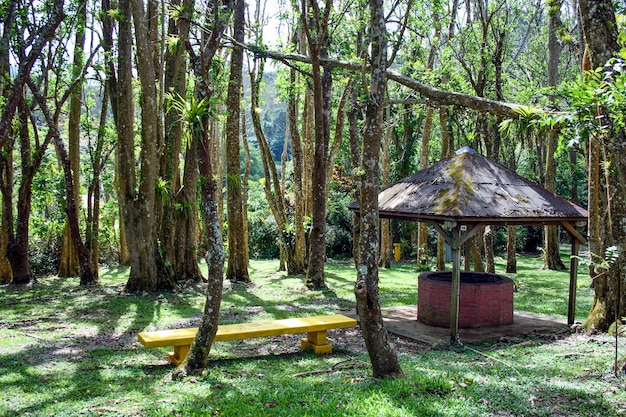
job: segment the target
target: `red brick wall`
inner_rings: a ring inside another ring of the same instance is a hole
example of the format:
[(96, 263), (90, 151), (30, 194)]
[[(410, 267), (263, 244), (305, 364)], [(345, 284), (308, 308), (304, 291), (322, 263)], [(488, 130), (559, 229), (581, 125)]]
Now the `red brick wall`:
[[(459, 328), (465, 328), (486, 327), (513, 324), (513, 297), (514, 285), (512, 280), (507, 279), (498, 282), (476, 283), (461, 283), (459, 306)], [(430, 279), (420, 276), (418, 280), (418, 320), (426, 324), (441, 327), (450, 327), (451, 282)]]

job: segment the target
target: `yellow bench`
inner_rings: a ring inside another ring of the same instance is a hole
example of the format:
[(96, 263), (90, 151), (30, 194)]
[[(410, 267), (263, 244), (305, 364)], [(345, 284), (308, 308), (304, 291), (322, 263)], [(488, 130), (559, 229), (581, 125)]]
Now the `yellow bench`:
[[(251, 338), (275, 336), (285, 334), (307, 333), (307, 337), (301, 340), (301, 349), (310, 349), (317, 354), (332, 353), (332, 346), (326, 341), (326, 331), (330, 329), (355, 327), (357, 322), (353, 319), (340, 314), (317, 316), (268, 321), (259, 321), (247, 323), (219, 325), (214, 341), (224, 341)], [(168, 361), (177, 365), (184, 360), (197, 333), (198, 328), (184, 328), (172, 330), (163, 330), (148, 332), (142, 332), (138, 334), (138, 340), (147, 348), (173, 346), (175, 350), (168, 355)]]

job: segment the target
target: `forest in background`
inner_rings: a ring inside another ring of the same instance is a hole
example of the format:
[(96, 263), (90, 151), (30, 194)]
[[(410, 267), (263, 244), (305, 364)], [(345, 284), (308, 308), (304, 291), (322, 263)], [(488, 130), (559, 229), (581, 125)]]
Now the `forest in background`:
[[(97, 283), (100, 263), (130, 264), (129, 291), (169, 290), (186, 282), (208, 279), (210, 290), (221, 286), (222, 266), (226, 260), (226, 280), (247, 282), (249, 257), (276, 257), (288, 274), (303, 274), (309, 289), (323, 288), (326, 257), (353, 257), (364, 264), (363, 239), (376, 241), (375, 265), (390, 266), (393, 241), (422, 268), (442, 267), (443, 241), (428, 226), (382, 221), (373, 238), (360, 236), (365, 220), (358, 224), (345, 206), (352, 201), (369, 202), (364, 195), (444, 158), (466, 145), (589, 210), (590, 269), (599, 301), (590, 314), (589, 326), (604, 330), (626, 312), (626, 291), (622, 290), (624, 222), (623, 127), (624, 92), (622, 6), (611, 2), (454, 0), (431, 2), (402, 0), (367, 3), (359, 0), (268, 2), (171, 0), (85, 1), (3, 2), (1, 5), (0, 84), (2, 111), (0, 122), (2, 217), (0, 280), (18, 285), (31, 283), (36, 274), (80, 275), (83, 286)], [(487, 230), (471, 242), (473, 269), (491, 270), (495, 253), (505, 253), (513, 272), (515, 251), (542, 250), (546, 269), (564, 268), (559, 256), (559, 230), (549, 227)], [(207, 279), (197, 266), (203, 255), (211, 266)], [(381, 12), (380, 38), (375, 38), (374, 10)]]

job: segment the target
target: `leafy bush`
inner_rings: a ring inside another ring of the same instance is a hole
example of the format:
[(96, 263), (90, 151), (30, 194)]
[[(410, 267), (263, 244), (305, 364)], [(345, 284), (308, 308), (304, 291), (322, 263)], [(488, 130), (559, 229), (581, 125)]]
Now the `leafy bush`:
[(353, 241), (353, 232), (352, 228), (353, 216), (347, 208), (348, 204), (352, 201), (352, 197), (348, 194), (341, 193), (335, 190), (330, 190), (329, 197), (327, 219), (326, 242), (326, 253), (329, 258), (346, 258), (352, 256)]
[(248, 220), (248, 231), (249, 249), (250, 257), (256, 259), (267, 259), (278, 258), (280, 255), (279, 244), (279, 234), (277, 225), (272, 215), (264, 215), (260, 213), (254, 213)]
[(264, 259), (277, 258), (280, 256), (279, 243), (279, 233), (277, 224), (266, 200), (261, 182), (255, 181), (250, 181), (248, 191), (248, 244), (250, 257), (256, 259)]
[(32, 187), (32, 202), (29, 229), (29, 260), (32, 271), (35, 275), (55, 274), (58, 270), (63, 233), (65, 222), (65, 202), (63, 173), (58, 169), (52, 156), (47, 155), (39, 174), (34, 177)]

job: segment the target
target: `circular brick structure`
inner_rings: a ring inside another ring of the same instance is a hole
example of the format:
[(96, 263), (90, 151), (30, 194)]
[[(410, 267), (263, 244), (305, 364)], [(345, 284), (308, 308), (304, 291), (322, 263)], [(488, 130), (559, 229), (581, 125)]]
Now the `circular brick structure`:
[[(514, 283), (510, 278), (495, 274), (471, 272), (461, 272), (461, 278), (459, 308), (459, 328), (468, 328), (489, 327), (509, 324), (513, 324), (513, 301)], [(451, 281), (452, 271), (442, 271), (440, 272), (425, 272), (420, 274), (418, 280), (418, 320), (426, 324), (439, 327), (450, 327)]]

